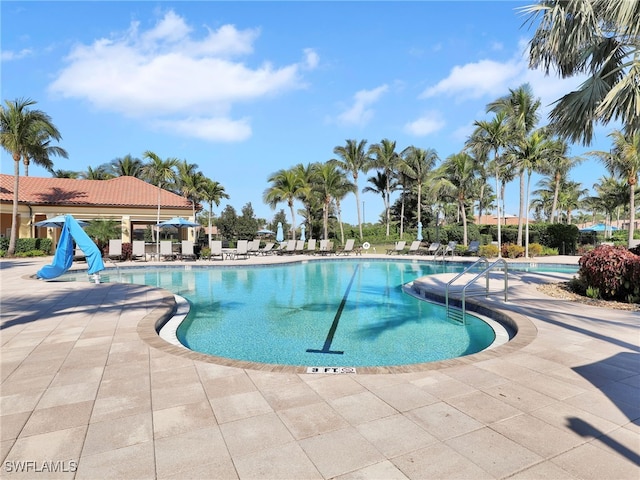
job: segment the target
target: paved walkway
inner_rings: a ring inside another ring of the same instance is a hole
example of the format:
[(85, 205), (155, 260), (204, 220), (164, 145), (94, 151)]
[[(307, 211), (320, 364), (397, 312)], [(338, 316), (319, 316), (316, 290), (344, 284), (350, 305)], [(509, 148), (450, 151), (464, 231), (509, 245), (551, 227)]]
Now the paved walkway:
[[(640, 314), (576, 304), (542, 295), (534, 287), (541, 277), (525, 274), (510, 284), (508, 304), (492, 297), (483, 302), (507, 312), (522, 329), (522, 336), (497, 350), (407, 373), (324, 375), (266, 371), (225, 366), (173, 354), (169, 349), (153, 347), (140, 335), (140, 324), (165, 315), (169, 306), (167, 292), (144, 286), (36, 281), (29, 277), (52, 259), (1, 260), (0, 391), (2, 478), (142, 479), (146, 478), (279, 479), (486, 479), (498, 478), (539, 479), (638, 479), (640, 474)], [(560, 257), (551, 260), (575, 263), (576, 258)], [(551, 275), (553, 281), (567, 276)]]

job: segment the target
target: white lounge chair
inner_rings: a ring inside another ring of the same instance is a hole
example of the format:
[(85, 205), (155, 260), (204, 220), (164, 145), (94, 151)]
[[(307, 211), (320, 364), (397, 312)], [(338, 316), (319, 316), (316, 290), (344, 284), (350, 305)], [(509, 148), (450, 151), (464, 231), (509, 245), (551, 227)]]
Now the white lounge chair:
[(421, 241), (419, 240), (417, 240), (412, 242), (407, 252), (404, 253), (407, 254), (415, 254), (419, 253), (420, 245), (421, 247)]
[(173, 261), (175, 259), (175, 255), (173, 252), (173, 248), (172, 241), (168, 240), (165, 240), (160, 242), (160, 255), (161, 259), (169, 260)]
[(320, 240), (319, 254), (324, 255), (328, 255), (332, 253), (332, 244), (333, 243), (328, 240)]
[(219, 256), (222, 261), (224, 258), (224, 254), (222, 248), (222, 241), (218, 240), (212, 240), (210, 243), (210, 252), (211, 250), (210, 259), (214, 258)]
[(143, 240), (134, 240), (132, 243), (132, 260), (137, 260), (141, 259), (145, 261), (147, 260), (146, 256), (146, 252), (145, 243)]
[(316, 239), (309, 239), (307, 243), (307, 247), (305, 251), (308, 254), (314, 255), (316, 252)]
[(350, 254), (353, 250), (355, 242), (355, 239), (347, 239), (344, 246), (340, 249), (336, 250), (336, 255), (341, 255), (339, 254), (346, 255), (350, 255)]
[(187, 259), (196, 260), (196, 257), (194, 251), (194, 242), (189, 240), (183, 240), (181, 243), (181, 250), (180, 259), (183, 260)]
[(283, 249), (280, 249), (279, 252), (281, 254), (292, 254), (294, 253), (296, 248), (297, 242), (293, 240), (287, 242)]
[(236, 248), (235, 258), (237, 258), (241, 256), (248, 259), (249, 254), (248, 249), (248, 243), (250, 243), (246, 240), (238, 240)]
[(403, 251), (406, 245), (406, 241), (398, 241), (397, 243), (396, 241), (394, 248), (390, 249), (387, 249), (387, 254), (399, 253)]
[(444, 253), (442, 253), (446, 256), (448, 254), (453, 257), (454, 256), (456, 247), (458, 242), (456, 241), (450, 241), (446, 247), (445, 246)]
[(257, 255), (259, 254), (260, 244), (260, 240), (258, 239), (250, 242), (248, 242), (248, 254), (251, 255)]
[(304, 252), (304, 247), (305, 241), (303, 240), (297, 240), (296, 242), (296, 246), (294, 252), (296, 253), (300, 253), (300, 254)]
[(442, 246), (440, 242), (434, 242), (432, 243), (431, 243), (427, 250), (427, 254), (436, 256), (439, 252), (440, 251)]
[(264, 255), (269, 255), (273, 253), (273, 249), (275, 244), (274, 242), (268, 242), (263, 248), (258, 251), (259, 254)]
[(108, 254), (108, 258), (113, 260), (117, 259), (118, 260), (122, 260), (122, 239), (110, 239), (109, 242)]

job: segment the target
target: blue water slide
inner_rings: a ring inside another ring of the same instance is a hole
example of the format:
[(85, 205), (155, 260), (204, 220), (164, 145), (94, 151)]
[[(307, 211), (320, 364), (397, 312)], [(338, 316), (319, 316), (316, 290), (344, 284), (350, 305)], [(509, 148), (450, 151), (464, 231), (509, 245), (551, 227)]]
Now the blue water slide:
[(65, 220), (52, 265), (43, 266), (36, 274), (38, 278), (47, 279), (52, 279), (58, 277), (66, 272), (72, 265), (74, 253), (74, 241), (82, 250), (85, 255), (88, 266), (88, 274), (91, 275), (105, 269), (100, 250), (77, 222), (74, 217), (70, 215), (66, 215)]

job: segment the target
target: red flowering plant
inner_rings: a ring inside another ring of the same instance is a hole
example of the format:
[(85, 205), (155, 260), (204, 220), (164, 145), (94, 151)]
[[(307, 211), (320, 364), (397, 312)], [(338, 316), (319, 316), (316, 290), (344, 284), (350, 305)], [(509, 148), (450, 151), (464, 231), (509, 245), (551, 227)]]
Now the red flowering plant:
[(586, 286), (597, 290), (602, 298), (606, 300), (617, 300), (632, 303), (640, 300), (640, 257), (624, 247), (601, 245), (592, 251), (585, 254), (579, 259), (579, 280)]

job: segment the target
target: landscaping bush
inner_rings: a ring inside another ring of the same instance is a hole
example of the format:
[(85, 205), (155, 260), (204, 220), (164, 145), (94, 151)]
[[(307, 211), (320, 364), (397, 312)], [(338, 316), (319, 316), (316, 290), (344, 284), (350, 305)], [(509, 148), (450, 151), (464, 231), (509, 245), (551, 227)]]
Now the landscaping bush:
[(580, 257), (578, 274), (583, 285), (592, 292), (599, 292), (600, 297), (606, 300), (615, 300), (632, 303), (640, 301), (640, 261), (640, 257), (623, 247), (602, 245)]
[(508, 243), (501, 246), (502, 250), (502, 256), (509, 258), (517, 258), (523, 256), (525, 252), (525, 248), (516, 244)]
[(543, 247), (541, 244), (537, 243), (531, 243), (528, 248), (529, 256), (532, 257), (537, 257), (542, 255), (543, 251)]
[(490, 244), (488, 245), (484, 245), (480, 246), (479, 251), (479, 255), (482, 256), (489, 258), (497, 257), (498, 255), (498, 246), (496, 245)]
[(555, 248), (564, 255), (570, 255), (576, 253), (576, 246), (580, 233), (576, 225), (556, 224), (547, 225), (546, 231), (541, 232), (541, 243), (548, 247)]

